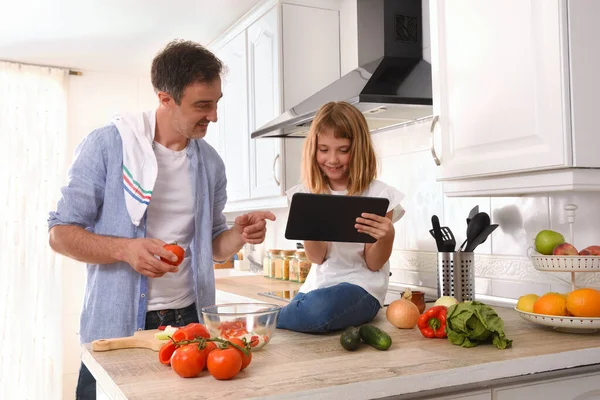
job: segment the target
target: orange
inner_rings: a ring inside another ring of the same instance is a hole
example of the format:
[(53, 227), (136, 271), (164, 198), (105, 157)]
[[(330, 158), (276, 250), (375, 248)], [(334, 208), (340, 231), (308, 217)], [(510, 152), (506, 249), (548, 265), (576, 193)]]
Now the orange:
[(600, 291), (589, 288), (581, 288), (573, 291), (568, 295), (566, 305), (567, 303), (567, 308), (570, 314), (577, 317), (600, 317)]
[(537, 314), (551, 315), (558, 316), (568, 316), (567, 312), (566, 299), (559, 294), (555, 293), (547, 293), (542, 296), (537, 300), (535, 302), (533, 306), (533, 312)]

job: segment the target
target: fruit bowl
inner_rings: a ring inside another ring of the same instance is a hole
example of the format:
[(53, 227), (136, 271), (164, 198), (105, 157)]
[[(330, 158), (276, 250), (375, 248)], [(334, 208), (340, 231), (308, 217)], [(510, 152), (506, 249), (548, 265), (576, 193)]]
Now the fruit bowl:
[(254, 351), (264, 347), (271, 339), (276, 329), (277, 318), (281, 307), (273, 304), (259, 303), (230, 303), (215, 305), (201, 308), (205, 325), (212, 337), (218, 337), (224, 339), (240, 338), (250, 344), (251, 350)]
[(597, 332), (600, 328), (600, 318), (580, 317), (546, 315), (527, 312), (520, 310), (515, 307), (514, 310), (518, 312), (521, 317), (526, 320), (535, 324), (545, 326), (551, 327), (558, 331), (570, 333), (592, 333)]
[(536, 269), (542, 271), (565, 272), (600, 272), (600, 256), (592, 256), (588, 255), (580, 256), (536, 255), (529, 256)]

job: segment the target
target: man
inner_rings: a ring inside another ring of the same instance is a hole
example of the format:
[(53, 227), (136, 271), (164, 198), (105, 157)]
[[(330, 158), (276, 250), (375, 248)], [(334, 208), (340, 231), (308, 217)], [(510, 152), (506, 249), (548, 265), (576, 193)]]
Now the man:
[[(139, 330), (156, 328), (160, 325), (183, 325), (198, 321), (201, 307), (215, 303), (213, 260), (225, 261), (246, 243), (262, 243), (266, 232), (266, 220), (276, 220), (271, 212), (254, 212), (237, 217), (229, 230), (222, 212), (226, 202), (225, 166), (215, 150), (203, 140), (209, 123), (217, 121), (217, 103), (222, 96), (221, 81), (222, 64), (212, 53), (196, 43), (185, 41), (173, 41), (152, 60), (151, 79), (160, 104), (155, 111), (133, 114), (121, 114), (108, 125), (90, 133), (77, 148), (75, 159), (69, 171), (69, 182), (62, 190), (62, 196), (49, 218), (50, 245), (57, 252), (87, 264), (87, 282), (80, 326), (80, 336), (83, 343), (102, 338), (128, 336)], [(77, 399), (95, 398), (95, 380), (82, 363), (77, 390)], [(176, 261), (178, 256), (162, 247), (173, 241), (185, 249), (185, 255), (180, 265), (176, 266), (162, 260)]]

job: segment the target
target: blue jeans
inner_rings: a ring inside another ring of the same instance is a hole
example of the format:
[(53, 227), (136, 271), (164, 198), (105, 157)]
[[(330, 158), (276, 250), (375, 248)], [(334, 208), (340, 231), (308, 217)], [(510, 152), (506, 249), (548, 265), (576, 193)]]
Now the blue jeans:
[[(193, 304), (187, 307), (179, 309), (174, 309), (146, 312), (145, 329), (156, 329), (161, 325), (165, 326), (169, 325), (174, 326), (184, 326), (190, 323), (199, 322), (199, 320), (195, 304)], [(83, 363), (81, 363), (80, 371), (76, 391), (76, 400), (96, 400), (96, 380)]]
[(323, 333), (342, 330), (350, 326), (357, 326), (372, 321), (377, 314), (381, 307), (379, 301), (362, 288), (356, 285), (348, 283), (341, 283), (334, 286), (315, 290), (305, 293), (298, 293), (291, 302), (280, 310), (277, 323), (278, 328), (307, 333)]

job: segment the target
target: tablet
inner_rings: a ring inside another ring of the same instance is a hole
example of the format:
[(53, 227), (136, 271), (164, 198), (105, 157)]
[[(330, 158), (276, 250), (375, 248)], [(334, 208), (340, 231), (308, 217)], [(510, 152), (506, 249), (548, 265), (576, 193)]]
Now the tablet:
[(372, 243), (377, 240), (366, 233), (359, 233), (354, 226), (358, 217), (364, 212), (385, 216), (390, 201), (386, 198), (323, 194), (295, 193), (292, 197), (285, 234), (285, 238), (289, 240), (299, 240), (341, 242)]

